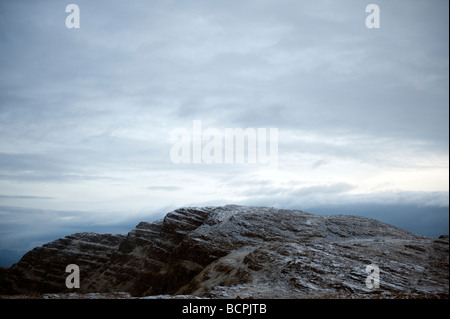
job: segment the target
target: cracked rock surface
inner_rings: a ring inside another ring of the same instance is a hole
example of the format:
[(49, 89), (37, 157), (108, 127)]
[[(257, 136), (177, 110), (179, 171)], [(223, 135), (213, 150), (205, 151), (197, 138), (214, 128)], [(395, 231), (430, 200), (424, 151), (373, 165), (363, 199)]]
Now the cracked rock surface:
[[(105, 294), (135, 297), (169, 295), (217, 298), (449, 298), (449, 237), (432, 238), (421, 236), (372, 219), (347, 215), (319, 216), (296, 210), (229, 205), (224, 207), (181, 208), (167, 214), (164, 219), (152, 223), (142, 222), (126, 235), (83, 233), (74, 234), (31, 250), (16, 264), (9, 268), (0, 269), (0, 295), (62, 294), (75, 292), (64, 286), (67, 274), (64, 270), (68, 264), (77, 264), (80, 269), (80, 287), (76, 292), (98, 296)], [(379, 288), (368, 288), (366, 267), (371, 264), (379, 267)]]

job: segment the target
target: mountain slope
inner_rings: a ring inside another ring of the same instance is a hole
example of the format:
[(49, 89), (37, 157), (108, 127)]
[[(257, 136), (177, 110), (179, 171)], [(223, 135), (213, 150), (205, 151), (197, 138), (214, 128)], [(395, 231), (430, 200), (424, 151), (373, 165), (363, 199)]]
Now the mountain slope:
[[(228, 205), (223, 207), (183, 208), (167, 214), (164, 219), (153, 223), (142, 222), (126, 235), (101, 235), (89, 233), (75, 234), (34, 249), (26, 254), (17, 264), (0, 272), (1, 293), (16, 294), (59, 292), (74, 292), (65, 287), (65, 265), (76, 264), (80, 267), (80, 288), (76, 292), (128, 292), (134, 296), (178, 294), (219, 298), (252, 297), (261, 298), (362, 297), (366, 296), (448, 297), (448, 238), (434, 239), (417, 235), (371, 219), (353, 216), (318, 216), (295, 210)], [(366, 267), (374, 263), (380, 268), (380, 288), (372, 290), (366, 287)]]

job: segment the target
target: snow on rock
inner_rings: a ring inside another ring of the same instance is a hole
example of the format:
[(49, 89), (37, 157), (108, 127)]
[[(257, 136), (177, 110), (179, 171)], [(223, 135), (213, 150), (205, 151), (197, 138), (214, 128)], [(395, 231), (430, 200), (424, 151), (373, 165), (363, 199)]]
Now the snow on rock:
[[(0, 294), (30, 295), (40, 294), (46, 298), (119, 298), (143, 297), (148, 298), (385, 298), (448, 298), (449, 242), (447, 235), (437, 239), (419, 236), (393, 226), (363, 217), (342, 215), (334, 216), (318, 216), (296, 210), (229, 205), (224, 207), (182, 208), (168, 213), (163, 220), (151, 223), (142, 222), (126, 235), (102, 235), (91, 233), (78, 233), (33, 249), (11, 268), (0, 270)], [(80, 287), (75, 294), (65, 286), (65, 266), (76, 263), (80, 268)], [(373, 289), (366, 287), (366, 267), (370, 264), (378, 265), (380, 272), (380, 287)]]

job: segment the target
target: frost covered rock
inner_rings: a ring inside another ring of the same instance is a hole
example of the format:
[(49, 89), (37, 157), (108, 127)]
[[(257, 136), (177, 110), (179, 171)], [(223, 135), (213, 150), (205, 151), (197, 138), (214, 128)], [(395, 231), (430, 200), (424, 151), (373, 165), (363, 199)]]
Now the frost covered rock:
[[(118, 235), (75, 234), (34, 249), (25, 255), (17, 264), (0, 272), (1, 293), (17, 294), (71, 292), (65, 286), (66, 264), (77, 264), (80, 268), (80, 293), (103, 293), (126, 292), (134, 296), (164, 295), (171, 294), (218, 298), (383, 298), (448, 297), (449, 245), (448, 236), (435, 239), (416, 235), (376, 220), (354, 216), (318, 216), (295, 210), (230, 205), (222, 207), (182, 208), (167, 214), (163, 220), (151, 223), (142, 222), (126, 236)], [(371, 289), (366, 286), (366, 265), (374, 264), (379, 267), (379, 288)]]

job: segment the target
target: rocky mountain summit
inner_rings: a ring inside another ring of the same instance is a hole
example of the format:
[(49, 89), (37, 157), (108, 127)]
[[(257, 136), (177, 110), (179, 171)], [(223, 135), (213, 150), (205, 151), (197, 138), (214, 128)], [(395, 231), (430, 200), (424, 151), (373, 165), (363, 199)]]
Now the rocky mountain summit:
[[(181, 208), (167, 214), (162, 220), (151, 223), (142, 222), (126, 235), (79, 233), (51, 242), (28, 252), (18, 263), (9, 268), (0, 269), (0, 294), (84, 293), (127, 293), (132, 296), (177, 295), (216, 298), (449, 298), (449, 241), (446, 235), (438, 239), (421, 236), (372, 219), (348, 215), (319, 216), (296, 210), (228, 205), (223, 207)], [(77, 264), (80, 270), (80, 289), (68, 289), (64, 283), (69, 274), (65, 272), (67, 264)], [(379, 288), (366, 287), (366, 267), (371, 264), (379, 266)]]

